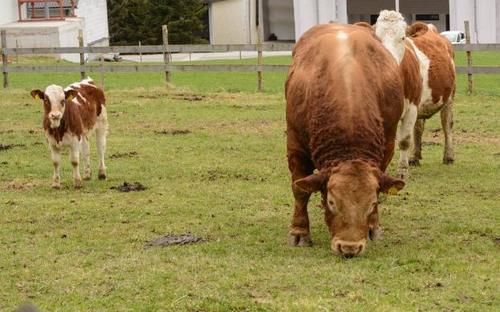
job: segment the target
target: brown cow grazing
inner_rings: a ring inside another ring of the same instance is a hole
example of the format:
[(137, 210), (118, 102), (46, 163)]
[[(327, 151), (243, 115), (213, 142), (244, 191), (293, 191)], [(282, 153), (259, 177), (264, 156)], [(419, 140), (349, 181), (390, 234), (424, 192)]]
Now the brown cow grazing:
[[(436, 28), (419, 22), (414, 24), (408, 28), (401, 14), (395, 11), (380, 11), (375, 27), (377, 36), (381, 39), (384, 45), (389, 51), (406, 50), (403, 61), (397, 55), (393, 55), (399, 63), (405, 86), (405, 106), (398, 135), (398, 139), (400, 150), (399, 175), (403, 177), (407, 174), (409, 164), (418, 164), (421, 157), (421, 139), (425, 120), (441, 110), (441, 117), (442, 125), (445, 136), (445, 148), (443, 160), (445, 164), (452, 163), (454, 158), (451, 133), (452, 123), (452, 109), (455, 90), (455, 74), (452, 47), (448, 40), (438, 34)], [(408, 149), (413, 146), (412, 158), (408, 160)], [(402, 34), (405, 30), (406, 35)]]
[(44, 91), (36, 90), (31, 91), (32, 97), (43, 100), (44, 110), (43, 125), (50, 148), (54, 170), (52, 188), (60, 188), (60, 173), (61, 151), (64, 146), (70, 146), (70, 158), (73, 168), (74, 188), (81, 188), (81, 178), (79, 170), (80, 149), (84, 160), (84, 179), (90, 179), (91, 175), (89, 145), (88, 138), (92, 132), (96, 131), (97, 149), (99, 160), (99, 166), (98, 179), (106, 179), (106, 168), (104, 162), (104, 156), (106, 145), (106, 138), (108, 126), (104, 93), (100, 88), (96, 87), (94, 82), (89, 78), (73, 84), (64, 89), (56, 85), (50, 85)]
[(379, 192), (404, 188), (404, 182), (387, 176), (384, 172), (393, 155), (397, 125), (403, 109), (403, 87), (398, 71), (397, 64), (373, 33), (365, 27), (350, 25), (328, 24), (313, 27), (303, 35), (295, 47), (286, 85), (287, 153), (288, 163), (292, 178), (292, 189), (295, 200), (295, 209), (288, 237), (289, 246), (311, 246), (311, 241), (307, 206), (311, 193), (320, 191), (322, 195), (325, 219), (331, 235), (331, 247), (333, 251), (346, 257), (358, 255), (366, 249), (367, 236), (374, 237), (378, 230), (378, 212), (377, 201)]

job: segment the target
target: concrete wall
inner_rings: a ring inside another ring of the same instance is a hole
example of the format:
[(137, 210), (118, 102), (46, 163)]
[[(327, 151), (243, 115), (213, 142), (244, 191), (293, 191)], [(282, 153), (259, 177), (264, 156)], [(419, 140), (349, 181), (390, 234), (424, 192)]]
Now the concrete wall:
[(75, 10), (75, 14), (76, 16), (84, 19), (84, 23), (85, 27), (84, 30), (85, 34), (84, 37), (87, 43), (106, 38), (104, 41), (105, 45), (109, 45), (109, 33), (108, 24), (107, 7), (106, 0), (87, 0), (83, 1), (81, 0), (78, 4), (78, 9)]
[(468, 20), (470, 25), (471, 37), (471, 43), (489, 43), (500, 42), (499, 26), (500, 22), (500, 0), (450, 0), (450, 28), (453, 30), (459, 30), (464, 31), (464, 21)]
[(325, 23), (332, 21), (343, 23), (347, 23), (347, 4), (352, 0), (294, 0), (295, 37), (296, 41), (300, 38), (301, 35), (314, 25)]
[(249, 0), (227, 0), (225, 1), (215, 2), (211, 4), (210, 13), (210, 20), (211, 36), (210, 40), (212, 44), (241, 44), (250, 42), (249, 21)]
[(17, 5), (17, 1), (15, 0), (0, 0), (1, 1), (0, 8), (0, 25), (13, 22), (18, 20)]
[(265, 30), (264, 38), (266, 41), (271, 33), (275, 34), (279, 40), (285, 40), (290, 41), (295, 39), (294, 24), (294, 15), (293, 0), (288, 0), (274, 1), (270, 0), (263, 3), (264, 7), (264, 32)]

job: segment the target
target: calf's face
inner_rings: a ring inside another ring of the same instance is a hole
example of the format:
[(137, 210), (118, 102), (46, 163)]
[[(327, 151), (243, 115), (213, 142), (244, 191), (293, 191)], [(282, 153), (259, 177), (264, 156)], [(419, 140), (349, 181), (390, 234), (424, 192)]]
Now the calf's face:
[(328, 172), (320, 172), (295, 182), (297, 186), (308, 191), (322, 191), (325, 214), (325, 220), (331, 235), (331, 248), (334, 253), (349, 258), (362, 254), (366, 248), (367, 240), (371, 232), (378, 230), (378, 215), (377, 208), (379, 191), (398, 190), (404, 188), (404, 182), (387, 176), (378, 169), (365, 162), (357, 161), (348, 161), (335, 167)]
[(65, 91), (61, 86), (51, 85), (46, 88), (44, 92), (38, 89), (31, 91), (31, 96), (36, 99), (40, 99), (43, 101), (44, 109), (44, 115), (48, 118), (51, 128), (58, 128), (64, 115), (67, 103), (72, 100), (73, 97), (75, 97), (77, 92), (74, 90), (69, 90)]

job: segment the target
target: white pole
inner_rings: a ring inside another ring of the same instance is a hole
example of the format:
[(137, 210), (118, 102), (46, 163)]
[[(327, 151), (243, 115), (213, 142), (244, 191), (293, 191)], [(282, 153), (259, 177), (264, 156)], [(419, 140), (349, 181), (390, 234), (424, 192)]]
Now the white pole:
[(398, 13), (399, 11), (399, 0), (395, 0), (395, 9)]

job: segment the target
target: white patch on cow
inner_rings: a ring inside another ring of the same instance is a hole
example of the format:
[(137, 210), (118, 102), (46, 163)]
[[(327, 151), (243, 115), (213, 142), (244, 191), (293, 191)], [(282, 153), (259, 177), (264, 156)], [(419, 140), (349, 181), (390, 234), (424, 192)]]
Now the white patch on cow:
[(337, 34), (337, 39), (341, 40), (345, 40), (348, 39), (348, 34), (342, 31), (339, 31)]
[(423, 105), (431, 99), (432, 90), (429, 84), (429, 73), (430, 61), (428, 57), (419, 49), (417, 47), (411, 39), (407, 38), (410, 43), (414, 49), (419, 63), (420, 74), (422, 78), (422, 85), (421, 102), (421, 106)]
[(62, 118), (64, 114), (65, 108), (64, 104), (65, 96), (64, 90), (61, 86), (55, 85), (49, 85), (45, 90), (45, 95), (48, 100), (50, 104), (50, 111), (48, 116), (50, 123), (50, 128), (55, 128), (59, 127)]
[(407, 25), (403, 17), (399, 12), (394, 11), (382, 10), (375, 25), (375, 32), (377, 36), (382, 42), (384, 46), (391, 54), (395, 59), (398, 64), (400, 64), (404, 56), (405, 50), (405, 44), (404, 40), (406, 36), (406, 31)]

